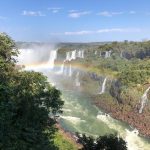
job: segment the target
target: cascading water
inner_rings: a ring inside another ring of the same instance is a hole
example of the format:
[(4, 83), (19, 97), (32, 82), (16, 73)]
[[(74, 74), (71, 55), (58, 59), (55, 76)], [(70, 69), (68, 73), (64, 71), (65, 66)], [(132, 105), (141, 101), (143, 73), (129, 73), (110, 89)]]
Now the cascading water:
[(64, 66), (63, 75), (65, 75), (66, 77), (68, 70), (67, 66)]
[(71, 60), (75, 60), (76, 58), (76, 50), (75, 50), (70, 53), (72, 53), (71, 56)]
[(97, 55), (97, 51), (96, 50), (94, 54)]
[(76, 58), (76, 50), (73, 51), (67, 52), (66, 53), (66, 60), (64, 61), (69, 61), (77, 59)]
[(81, 58), (81, 50), (79, 50), (77, 54), (78, 54), (77, 57)]
[(139, 110), (139, 113), (142, 113), (145, 106), (148, 100), (148, 99), (147, 95), (150, 89), (150, 85), (147, 90), (146, 88), (146, 90), (141, 98), (141, 106)]
[(64, 61), (63, 64), (61, 66), (61, 70), (60, 71), (62, 75), (64, 71)]
[(73, 76), (72, 75), (72, 67), (70, 63), (69, 68), (69, 77)]
[(111, 55), (111, 51), (106, 51), (105, 54), (105, 58), (109, 58)]
[(102, 56), (101, 53), (101, 51), (99, 56), (101, 57)]
[(81, 53), (81, 58), (84, 58), (84, 50), (82, 50)]
[(64, 61), (61, 66), (60, 69), (61, 70), (55, 73), (57, 74), (63, 74), (64, 72), (64, 65), (65, 61)]
[(57, 57), (57, 51), (56, 50), (52, 50), (50, 51), (50, 55), (49, 59), (48, 64), (51, 70), (52, 69), (54, 68), (54, 62)]
[(78, 88), (80, 85), (79, 76), (79, 72), (77, 72), (75, 80), (75, 84)]
[(77, 53), (77, 57), (80, 58), (84, 58), (84, 50), (78, 50)]
[(66, 52), (66, 60), (64, 61), (70, 61), (71, 59), (71, 52)]
[(102, 91), (98, 94), (103, 94), (105, 91), (106, 85), (107, 77), (106, 77), (103, 82), (101, 90)]
[(19, 64), (21, 65), (26, 64), (30, 64), (36, 61), (35, 60), (35, 59), (32, 58), (33, 55), (36, 55), (34, 51), (32, 50), (34, 49), (19, 49), (20, 54), (18, 58), (17, 57), (18, 63)]

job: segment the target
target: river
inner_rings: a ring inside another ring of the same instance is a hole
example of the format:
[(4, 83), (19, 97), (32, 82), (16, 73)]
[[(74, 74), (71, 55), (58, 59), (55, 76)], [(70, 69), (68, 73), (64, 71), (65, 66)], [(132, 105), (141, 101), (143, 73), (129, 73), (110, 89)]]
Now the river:
[[(57, 75), (51, 68), (51, 72), (50, 70), (51, 66), (50, 68), (47, 63), (47, 65), (43, 65), (31, 67), (29, 66), (25, 68), (28, 70), (33, 70), (38, 71), (43, 73), (48, 77), (49, 81), (55, 85), (62, 93), (62, 99), (63, 99), (65, 103), (63, 109), (63, 114), (60, 115), (60, 123), (63, 128), (68, 131), (72, 132), (76, 132), (85, 133), (88, 135), (96, 136), (108, 134), (117, 132), (119, 137), (120, 135), (127, 143), (128, 149), (131, 150), (150, 150), (150, 141), (147, 139), (140, 137), (137, 130), (122, 122), (114, 119), (108, 114), (106, 114), (96, 107), (96, 106), (92, 105), (92, 100), (90, 96), (84, 94), (78, 90), (78, 87), (74, 88), (68, 88), (62, 85), (58, 79), (61, 78), (61, 75)], [(68, 76), (65, 81), (68, 82)], [(74, 86), (74, 84), (71, 85)]]

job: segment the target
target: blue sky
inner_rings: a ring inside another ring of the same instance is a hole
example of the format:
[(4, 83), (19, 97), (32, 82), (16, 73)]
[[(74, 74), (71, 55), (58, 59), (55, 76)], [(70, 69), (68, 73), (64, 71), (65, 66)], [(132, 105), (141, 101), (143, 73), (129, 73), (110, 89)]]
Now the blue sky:
[(4, 32), (8, 33), (11, 37), (17, 41), (43, 41), (48, 42), (52, 41), (61, 42), (87, 42), (108, 41), (112, 41), (116, 40), (120, 41), (125, 40), (137, 40), (150, 39), (150, 0), (0, 0), (0, 32)]

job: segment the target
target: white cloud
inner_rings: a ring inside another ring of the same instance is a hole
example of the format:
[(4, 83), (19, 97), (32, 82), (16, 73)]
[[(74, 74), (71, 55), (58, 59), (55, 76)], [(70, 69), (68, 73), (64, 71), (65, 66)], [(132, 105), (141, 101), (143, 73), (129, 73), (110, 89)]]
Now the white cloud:
[(71, 32), (67, 32), (63, 33), (66, 35), (82, 35), (93, 34), (94, 32), (95, 31), (90, 31), (82, 30), (84, 31)]
[(103, 33), (116, 32), (139, 32), (142, 30), (139, 28), (112, 28), (110, 29), (101, 29), (96, 32), (99, 33)]
[(98, 15), (107, 17), (111, 17), (115, 15), (121, 15), (125, 13), (123, 12), (114, 12), (104, 11), (97, 14)]
[(55, 36), (62, 35), (70, 36), (75, 35), (87, 35), (94, 34), (109, 33), (113, 32), (120, 33), (134, 33), (143, 31), (139, 28), (109, 28), (111, 29), (106, 29), (92, 30), (88, 30), (76, 31), (72, 32), (68, 31), (63, 33), (51, 33), (51, 35), (57, 35)]
[(57, 13), (63, 8), (57, 7), (51, 7), (53, 8), (48, 8), (48, 10), (49, 10), (53, 13)]
[(91, 14), (91, 12), (89, 11), (80, 11), (80, 12), (75, 10), (71, 10), (71, 11), (68, 16), (72, 18), (78, 18), (82, 16)]
[(28, 11), (24, 10), (22, 13), (22, 15), (27, 16), (40, 16), (41, 17), (46, 15), (44, 14), (40, 11)]

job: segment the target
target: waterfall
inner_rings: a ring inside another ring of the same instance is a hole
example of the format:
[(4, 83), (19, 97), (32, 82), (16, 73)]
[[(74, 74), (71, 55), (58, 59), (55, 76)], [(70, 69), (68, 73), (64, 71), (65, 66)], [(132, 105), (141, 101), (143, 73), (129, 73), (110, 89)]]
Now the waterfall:
[(81, 58), (82, 56), (82, 51), (80, 49), (78, 52), (78, 57)]
[(81, 58), (81, 50), (79, 50), (77, 54), (77, 57)]
[(66, 76), (68, 73), (68, 67), (66, 66), (64, 66), (63, 74)]
[(78, 88), (80, 85), (79, 76), (79, 72), (77, 72), (75, 80), (75, 84)]
[(57, 51), (56, 50), (52, 50), (51, 52), (50, 50), (50, 56), (48, 62), (50, 68), (53, 69), (54, 67), (54, 62), (57, 57)]
[(111, 49), (110, 51), (106, 51), (105, 54), (105, 58), (107, 58), (111, 56)]
[(142, 96), (141, 99), (141, 106), (139, 110), (139, 113), (142, 113), (145, 106), (148, 100), (148, 99), (147, 95), (150, 89), (150, 85), (147, 90), (146, 88), (146, 90)]
[(73, 76), (72, 75), (72, 68), (70, 63), (69, 70), (69, 77)]
[(97, 52), (96, 50), (94, 54), (95, 54), (96, 56)]
[(101, 57), (102, 56), (101, 53), (101, 51), (99, 56)]
[(105, 91), (106, 85), (107, 77), (106, 77), (103, 82), (101, 92), (98, 94), (103, 94)]
[(71, 56), (71, 60), (75, 60), (76, 58), (76, 50), (75, 50), (70, 53), (72, 53)]
[(55, 73), (58, 74), (63, 74), (64, 72), (64, 65), (65, 61), (64, 61), (60, 68), (61, 69), (57, 72)]
[(77, 59), (76, 58), (76, 50), (70, 52), (66, 52), (66, 60), (64, 61), (69, 61)]
[(63, 74), (64, 68), (64, 61), (63, 64), (61, 66), (60, 73)]
[(71, 59), (71, 53), (70, 52), (66, 52), (66, 61), (70, 61)]
[(84, 50), (82, 50), (81, 53), (81, 58), (84, 58)]

